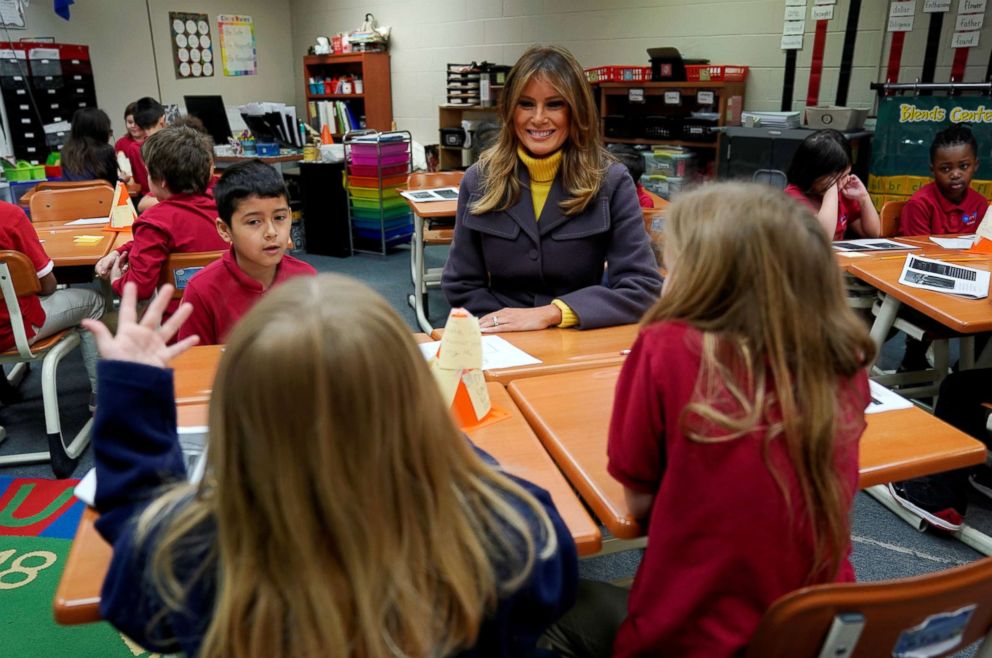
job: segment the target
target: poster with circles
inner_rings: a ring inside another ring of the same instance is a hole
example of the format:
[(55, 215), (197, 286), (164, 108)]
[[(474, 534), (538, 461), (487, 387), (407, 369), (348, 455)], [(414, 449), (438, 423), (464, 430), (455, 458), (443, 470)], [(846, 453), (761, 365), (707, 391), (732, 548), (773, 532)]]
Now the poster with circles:
[(207, 14), (180, 12), (169, 12), (170, 30), (176, 79), (186, 79), (208, 77), (214, 77), (213, 43)]

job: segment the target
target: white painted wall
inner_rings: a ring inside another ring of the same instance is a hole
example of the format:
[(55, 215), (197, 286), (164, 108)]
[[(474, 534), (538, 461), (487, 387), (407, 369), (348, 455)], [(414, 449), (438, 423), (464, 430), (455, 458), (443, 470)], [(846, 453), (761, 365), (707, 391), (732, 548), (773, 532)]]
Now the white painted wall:
[[(302, 65), (298, 52), (291, 45), (289, 2), (261, 0), (198, 0), (192, 3), (175, 0), (135, 0), (83, 0), (71, 5), (71, 19), (67, 22), (55, 14), (50, 0), (36, 0), (28, 6), (25, 30), (8, 30), (12, 40), (37, 36), (52, 36), (57, 42), (89, 45), (93, 64), (98, 104), (112, 117), (116, 135), (124, 134), (123, 111), (127, 104), (143, 96), (157, 97), (164, 103), (183, 103), (183, 95), (221, 94), (228, 108), (254, 100), (294, 102), (296, 81), (293, 72)], [(173, 69), (168, 16), (169, 10), (208, 13), (210, 19), (216, 67), (212, 78), (177, 80)], [(258, 76), (225, 77), (221, 69), (216, 17), (221, 13), (247, 14), (254, 18), (258, 56)], [(0, 39), (7, 40), (7, 35), (0, 29)], [(156, 72), (161, 86), (161, 95), (156, 79)]]
[[(292, 0), (293, 41), (298, 58), (317, 35), (352, 30), (361, 23), (365, 11), (373, 12), (381, 25), (393, 26), (391, 49), (392, 63), (393, 113), (400, 128), (411, 130), (420, 142), (437, 142), (437, 105), (444, 101), (444, 67), (447, 62), (485, 60), (511, 65), (525, 48), (534, 43), (559, 43), (571, 49), (584, 67), (611, 64), (647, 64), (646, 47), (670, 45), (678, 47), (685, 57), (709, 58), (713, 63), (747, 64), (751, 67), (747, 88), (747, 109), (778, 110), (782, 93), (785, 56), (779, 48), (785, 0), (527, 0)], [(869, 83), (880, 79), (888, 52), (886, 26), (889, 0), (863, 0), (847, 104), (865, 107), (874, 103)], [(829, 28), (820, 101), (834, 102), (849, 0), (839, 0)], [(922, 15), (923, 0), (917, 0), (916, 26), (904, 46), (904, 79), (912, 81), (922, 63), (928, 18)], [(805, 104), (815, 22), (808, 20), (804, 48), (798, 55), (794, 104), (797, 109)], [(983, 30), (981, 46), (971, 53), (967, 79), (980, 82), (987, 65), (992, 39), (991, 17)], [(946, 45), (942, 48), (936, 79), (947, 80), (952, 53)], [(302, 72), (296, 71), (296, 100), (301, 105), (304, 95)], [(942, 44), (949, 44), (953, 15), (947, 16)], [(954, 0), (952, 10), (956, 12), (959, 0)]]

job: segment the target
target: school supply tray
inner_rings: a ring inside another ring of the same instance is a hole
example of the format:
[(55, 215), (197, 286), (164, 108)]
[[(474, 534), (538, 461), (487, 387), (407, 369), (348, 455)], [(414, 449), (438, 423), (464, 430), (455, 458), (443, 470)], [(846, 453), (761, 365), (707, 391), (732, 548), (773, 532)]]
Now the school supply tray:
[(715, 82), (742, 82), (746, 79), (749, 68), (748, 66), (726, 65), (707, 65), (686, 65), (686, 73), (687, 81), (692, 82), (706, 81)]
[(373, 130), (359, 130), (346, 133), (343, 140), (345, 153), (351, 252), (377, 253), (385, 256), (390, 247), (408, 243), (413, 233), (413, 217), (409, 207), (399, 194), (398, 188), (405, 187), (412, 161), (411, 153), (412, 137), (408, 131), (381, 132)]
[(591, 83), (610, 82), (639, 82), (651, 80), (651, 67), (611, 65), (595, 67), (585, 69), (587, 80)]

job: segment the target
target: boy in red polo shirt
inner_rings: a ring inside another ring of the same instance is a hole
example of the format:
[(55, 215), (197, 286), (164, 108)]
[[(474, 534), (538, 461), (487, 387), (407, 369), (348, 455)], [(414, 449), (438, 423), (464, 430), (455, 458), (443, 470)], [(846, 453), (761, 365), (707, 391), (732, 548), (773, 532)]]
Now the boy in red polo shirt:
[[(98, 319), (103, 316), (104, 306), (102, 297), (94, 289), (79, 287), (56, 290), (57, 282), (53, 273), (54, 263), (47, 255), (32, 225), (23, 211), (15, 205), (0, 200), (0, 249), (22, 252), (31, 262), (40, 281), (40, 294), (18, 298), (26, 334), (31, 345), (66, 328), (77, 326), (85, 318)], [(94, 340), (91, 333), (84, 330), (81, 334), (81, 349), (84, 363), (91, 385), (95, 391), (97, 352)], [(14, 347), (15, 341), (10, 318), (5, 305), (0, 304), (0, 352)]]
[[(144, 197), (151, 193), (149, 178), (146, 162), (142, 150), (144, 140), (165, 127), (164, 107), (152, 97), (144, 97), (133, 103), (133, 122), (145, 136), (143, 140), (132, 139), (128, 140), (122, 139), (118, 143), (131, 165), (133, 180), (141, 186), (140, 194)], [(139, 211), (144, 211), (144, 207), (139, 200)]]
[(916, 191), (903, 207), (900, 216), (900, 233), (907, 236), (916, 235), (974, 233), (985, 214), (989, 204), (982, 195), (970, 188), (970, 183), (979, 165), (976, 140), (968, 126), (954, 124), (936, 135), (930, 147), (930, 168), (935, 180)]
[(226, 170), (215, 187), (214, 194), (218, 210), (217, 231), (232, 247), (221, 259), (210, 264), (192, 278), (185, 291), (183, 301), (193, 304), (193, 312), (179, 330), (179, 340), (191, 335), (199, 335), (201, 345), (223, 343), (236, 322), (271, 288), (295, 276), (317, 274), (311, 265), (285, 254), (289, 238), (292, 219), (286, 189), (280, 174), (270, 166), (256, 160), (238, 164)]
[[(162, 270), (170, 253), (225, 250), (228, 246), (215, 229), (217, 208), (213, 198), (205, 193), (212, 167), (211, 147), (203, 135), (187, 126), (163, 129), (147, 138), (142, 148), (145, 161), (148, 167), (150, 187), (160, 202), (139, 216), (133, 226), (134, 239), (97, 262), (96, 271), (98, 276), (110, 279), (114, 292), (120, 295), (126, 282), (133, 281), (137, 286), (138, 299), (148, 300), (156, 290)], [(179, 304), (173, 301), (166, 312), (171, 314)]]

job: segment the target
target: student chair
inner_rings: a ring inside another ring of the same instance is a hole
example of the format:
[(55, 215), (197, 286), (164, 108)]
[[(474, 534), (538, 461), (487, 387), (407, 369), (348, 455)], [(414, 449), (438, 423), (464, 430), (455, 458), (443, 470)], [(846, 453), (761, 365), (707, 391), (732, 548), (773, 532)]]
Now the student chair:
[(645, 227), (645, 229), (650, 236), (652, 233), (652, 224), (654, 219), (660, 214), (662, 214), (670, 202), (649, 190), (645, 189), (644, 192), (653, 201), (653, 207), (649, 208), (641, 208)]
[(819, 585), (798, 590), (779, 599), (765, 614), (745, 654), (745, 658), (873, 658), (881, 656), (947, 656), (982, 639), (975, 658), (992, 658), (992, 558), (987, 558), (934, 574), (889, 581)]
[(159, 289), (166, 284), (171, 284), (174, 288), (172, 299), (181, 299), (190, 279), (197, 273), (212, 262), (222, 257), (226, 251), (220, 249), (219, 251), (175, 253), (170, 254), (164, 267), (161, 272), (158, 284)]
[(65, 222), (84, 218), (109, 217), (114, 194), (114, 189), (107, 184), (96, 186), (61, 189), (41, 189), (30, 198), (30, 211), (32, 222)]
[[(15, 347), (0, 354), (0, 364), (16, 364), (6, 379), (15, 387), (23, 377), (29, 363), (42, 361), (42, 388), (45, 420), (49, 451), (0, 456), (0, 465), (7, 465), (50, 461), (54, 475), (58, 478), (68, 477), (74, 470), (79, 456), (89, 442), (92, 423), (90, 418), (70, 443), (66, 444), (61, 425), (56, 376), (59, 362), (80, 344), (79, 330), (75, 328), (65, 329), (30, 346), (24, 327), (18, 298), (37, 294), (41, 291), (40, 283), (32, 263), (23, 253), (6, 250), (0, 252), (0, 288), (15, 340)], [(5, 431), (0, 427), (0, 442), (7, 437)]]
[(37, 193), (43, 190), (77, 189), (87, 187), (91, 187), (110, 186), (107, 181), (100, 179), (92, 179), (94, 180), (70, 181), (42, 181), (38, 183), (20, 197), (18, 204), (26, 209), (30, 209), (30, 199)]
[[(420, 327), (428, 335), (434, 330), (427, 318), (428, 310), (427, 289), (440, 287), (441, 268), (426, 269), (423, 262), (425, 246), (450, 245), (452, 240), (454, 216), (442, 226), (432, 226), (432, 220), (428, 219), (426, 228), (424, 218), (414, 214), (414, 231), (411, 247), (411, 276), (414, 286), (414, 293), (407, 298), (410, 306), (415, 309)], [(415, 172), (408, 176), (406, 189), (411, 190), (444, 187), (459, 187), (464, 173), (460, 172)]]
[(895, 236), (899, 231), (899, 221), (902, 209), (906, 202), (904, 201), (889, 201), (884, 203), (880, 213), (880, 219), (881, 229), (880, 236), (886, 238)]

